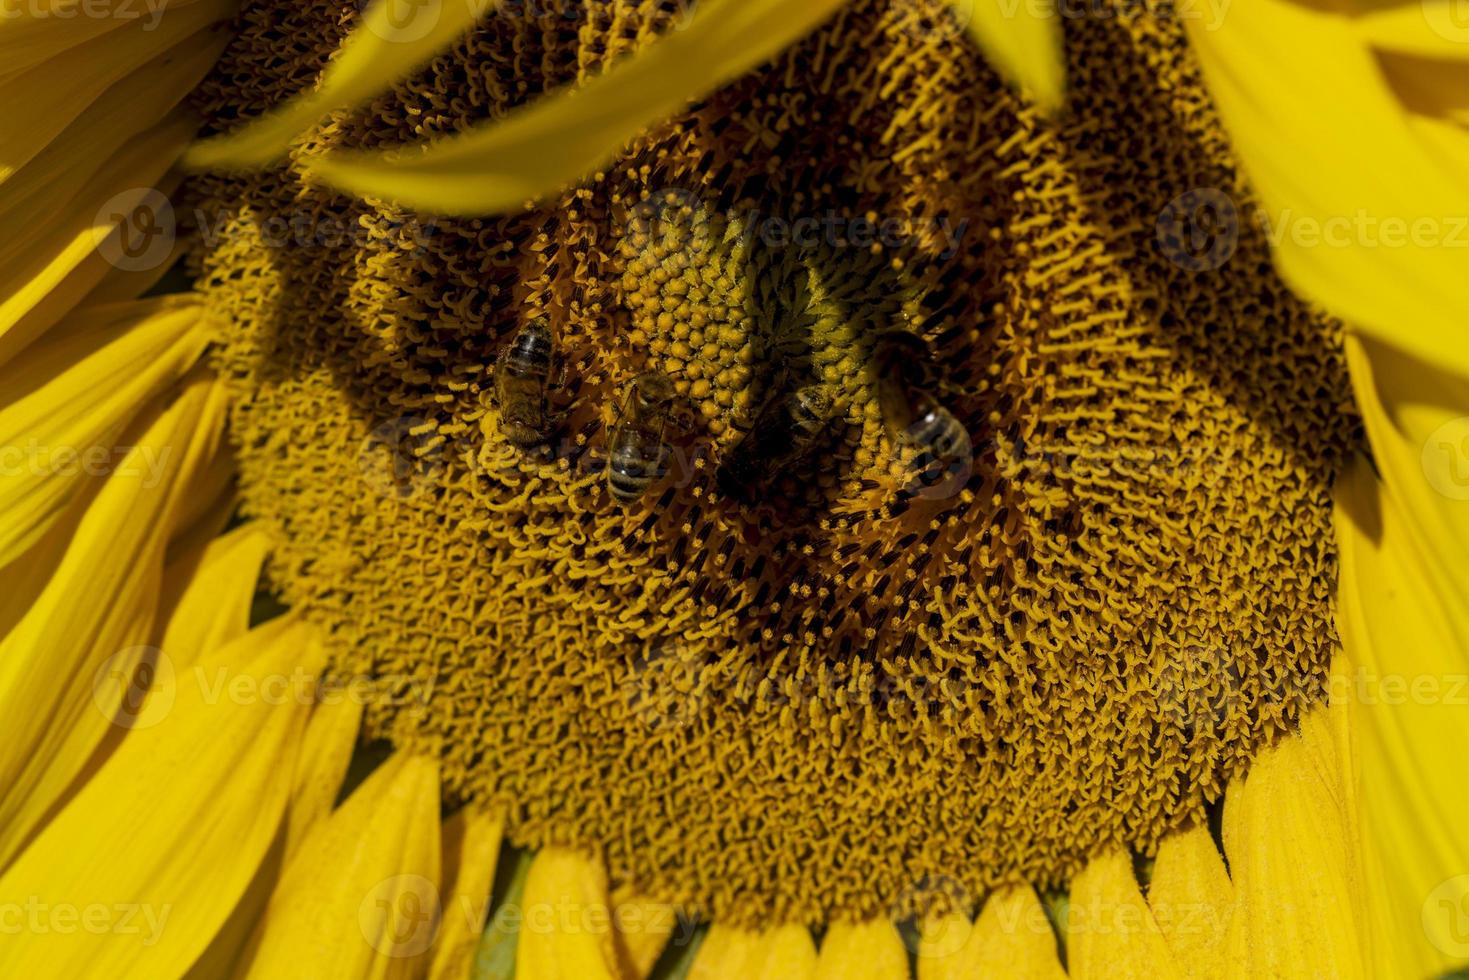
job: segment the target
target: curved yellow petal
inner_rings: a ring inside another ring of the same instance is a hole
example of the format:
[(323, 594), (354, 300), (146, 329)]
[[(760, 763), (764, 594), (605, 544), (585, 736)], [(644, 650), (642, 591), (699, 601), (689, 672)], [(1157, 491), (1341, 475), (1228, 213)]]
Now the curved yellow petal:
[(810, 932), (802, 926), (789, 925), (758, 933), (716, 924), (709, 929), (685, 980), (741, 980), (752, 977), (779, 977), (791, 980), (806, 980), (815, 976), (818, 954)]
[(7, 789), (0, 803), (0, 863), (9, 858), (29, 835), (31, 824), (18, 819), (23, 810), (35, 818), (67, 789), (104, 737), (117, 725), (137, 725), (133, 707), (135, 673), (157, 653), (142, 646), (150, 636), (176, 500), (207, 467), (224, 420), (223, 389), (201, 374), (175, 402), (141, 431), (135, 444), (111, 468), (44, 591), (0, 644), (0, 781)]
[(1139, 888), (1130, 856), (1122, 851), (1112, 851), (1093, 857), (1071, 883), (1067, 931), (1069, 943), (1071, 977), (1080, 979), (1103, 978), (1122, 980), (1142, 980), (1148, 978), (1171, 980), (1184, 976)]
[[(159, 17), (156, 23), (138, 21), (83, 43), (5, 81), (9, 91), (26, 93), (26, 97), (0, 100), (0, 186), (42, 150), (111, 87), (156, 58), (166, 57), (175, 45), (181, 45), (174, 56), (185, 59), (190, 51), (222, 49), (223, 37), (200, 33), (206, 26), (231, 15), (235, 0), (200, 0)], [(187, 91), (186, 87), (175, 94), (181, 98)]]
[(267, 907), (244, 975), (272, 980), (282, 977), (349, 977), (367, 980), (416, 976), (423, 971), (439, 918), (439, 789), (436, 762), (400, 753), (383, 764), (325, 822), (320, 823), (287, 866)]
[(813, 980), (907, 980), (909, 975), (907, 951), (895, 927), (887, 920), (874, 920), (862, 924), (836, 923), (831, 925), (821, 943)]
[(1065, 69), (1060, 21), (1054, 5), (1028, 3), (1021, 0), (951, 0), (958, 16), (966, 21), (970, 33), (995, 67), (1030, 94), (1043, 112), (1054, 112), (1063, 105), (1065, 94)]
[(641, 980), (649, 975), (673, 936), (679, 924), (678, 915), (673, 906), (643, 898), (632, 889), (625, 886), (615, 891), (612, 897), (615, 930), (614, 934), (619, 960), (623, 973), (632, 980)]
[[(304, 705), (291, 701), (276, 703), (264, 698), (217, 698), (199, 684), (178, 684), (167, 716), (154, 726), (130, 732), (104, 766), (0, 878), (0, 894), (21, 904), (30, 926), (0, 942), (0, 975), (40, 979), (102, 976), (120, 980), (164, 980), (182, 975), (218, 930), (254, 874), (275, 835), (290, 787), (279, 773), (290, 770), (307, 713)], [(298, 669), (320, 670), (322, 656), (313, 633), (297, 623), (281, 620), (255, 631), (209, 657), (209, 663), (256, 682)]]
[(613, 941), (606, 874), (599, 862), (580, 853), (551, 846), (535, 854), (526, 882), (516, 959), (516, 980), (594, 980), (620, 977), (615, 946)]
[[(1346, 319), (1354, 330), (1469, 374), (1469, 345), (1463, 342), (1469, 299), (1463, 287), (1469, 238), (1469, 186), (1459, 154), (1447, 155), (1415, 124), (1414, 113), (1384, 75), (1370, 25), (1359, 21), (1356, 4), (1319, 4), (1288, 0), (1253, 0), (1207, 28), (1198, 18), (1185, 21), (1232, 141), (1265, 206), (1258, 219), (1273, 242), (1278, 265), (1292, 286)], [(1435, 31), (1426, 15), (1448, 4), (1401, 4), (1397, 21), (1427, 40)], [(1458, 60), (1469, 58), (1469, 47), (1459, 45)], [(1438, 51), (1450, 45), (1428, 42)]]
[(497, 8), (499, 0), (377, 0), (363, 12), (362, 20), (325, 71), (316, 89), (289, 102), (286, 106), (229, 133), (193, 145), (184, 156), (184, 166), (196, 169), (265, 167), (277, 162), (286, 155), (290, 142), (335, 109), (349, 108), (387, 90), (395, 82), (406, 79), (465, 34), (477, 21)]
[(1181, 975), (1192, 980), (1226, 980), (1222, 957), (1234, 905), (1233, 888), (1221, 856), (1206, 826), (1198, 825), (1166, 837), (1160, 845), (1148, 890), (1148, 903)]
[(1223, 840), (1236, 899), (1226, 940), (1225, 967), (1228, 976), (1266, 976), (1282, 978), (1365, 977), (1361, 883), (1346, 769), (1333, 724), (1324, 705), (1315, 707), (1303, 719), (1300, 734), (1288, 734), (1255, 757), (1245, 778), (1231, 783), (1226, 794)]
[(101, 35), (125, 29), (140, 23), (148, 30), (155, 30), (171, 15), (178, 15), (199, 0), (171, 0), (166, 4), (128, 6), (124, 4), (115, 5), (115, 16), (86, 16), (85, 0), (0, 0), (0, 66), (0, 79), (10, 79), (35, 66), (58, 56)]
[(702, 97), (771, 59), (823, 23), (845, 0), (709, 0), (698, 5), (687, 26), (666, 36), (584, 84), (555, 91), (505, 117), (427, 145), (380, 152), (334, 152), (306, 162), (309, 175), (352, 194), (394, 201), (401, 205), (442, 214), (471, 215), (510, 211), (596, 171), (639, 134), (669, 118), (690, 101)]
[(1469, 383), (1371, 341), (1348, 341), (1348, 359), (1378, 474), (1361, 461), (1338, 482), (1336, 520), (1341, 567), (1339, 622), (1348, 670), (1337, 693), (1351, 710), (1360, 783), (1356, 790), (1376, 975), (1429, 976), (1469, 965), (1469, 835), (1463, 823), (1469, 796), (1458, 749), (1469, 737), (1469, 600), (1464, 574), (1469, 552)]
[(974, 924), (956, 913), (925, 925), (917, 954), (917, 980), (967, 980), (1004, 977), (1013, 980), (1065, 980), (1066, 975), (1058, 959), (1055, 931), (1031, 887), (1007, 887), (991, 895)]
[(501, 816), (471, 806), (461, 810), (445, 822), (443, 833), (444, 897), (441, 926), (436, 938), (428, 976), (430, 980), (468, 980), (477, 948), (485, 927), (491, 891), (503, 836), (504, 822)]
[(63, 515), (68, 504), (89, 483), (99, 480), (115, 463), (117, 440), (141, 410), (175, 383), (197, 362), (210, 338), (200, 309), (184, 301), (165, 299), (112, 305), (80, 311), (52, 341), (38, 345), (0, 371), (0, 447), (0, 568), (35, 544)]
[(258, 582), (271, 542), (257, 525), (245, 524), (207, 543), (198, 561), (182, 560), (165, 569), (162, 609), (167, 618), (159, 644), (177, 669), (193, 665), (207, 652), (218, 648), (247, 632)]
[(359, 699), (333, 696), (331, 702), (318, 704), (311, 716), (295, 776), (292, 802), (288, 814), (283, 854), (289, 861), (316, 825), (330, 814), (341, 790), (357, 742), (364, 705)]
[(154, 213), (145, 228), (140, 227), (142, 209), (159, 210), (172, 184), (165, 175), (194, 130), (194, 122), (177, 115), (133, 137), (101, 167), (73, 182), (60, 182), (44, 194), (45, 220), (19, 221), (8, 211), (0, 215), (0, 361), (7, 361), (78, 304), (90, 289), (133, 252), (140, 261), (153, 262), (156, 250), (159, 262), (173, 252), (172, 234)]

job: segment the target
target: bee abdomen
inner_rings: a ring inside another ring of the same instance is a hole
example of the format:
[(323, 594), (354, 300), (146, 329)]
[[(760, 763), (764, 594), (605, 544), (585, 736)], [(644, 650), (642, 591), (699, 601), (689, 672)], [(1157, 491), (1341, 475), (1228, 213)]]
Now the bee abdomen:
[(529, 328), (523, 331), (506, 355), (506, 367), (514, 375), (524, 377), (545, 377), (550, 373), (554, 351), (552, 340), (548, 332), (542, 329)]

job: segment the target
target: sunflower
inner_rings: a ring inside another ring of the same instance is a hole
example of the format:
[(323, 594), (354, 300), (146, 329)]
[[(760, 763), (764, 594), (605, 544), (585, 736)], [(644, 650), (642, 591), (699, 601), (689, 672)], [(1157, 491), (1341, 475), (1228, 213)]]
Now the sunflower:
[(1469, 213), (1466, 33), (1450, 5), (1256, 0), (1242, 4), (779, 0), (380, 0), (361, 10), (341, 0), (0, 0), (1, 106), (0, 477), (0, 969), (5, 976), (538, 978), (1435, 977), (1469, 963), (1469, 787), (1457, 751), (1469, 733), (1469, 600), (1455, 570), (1469, 565), (1469, 347), (1459, 344)]

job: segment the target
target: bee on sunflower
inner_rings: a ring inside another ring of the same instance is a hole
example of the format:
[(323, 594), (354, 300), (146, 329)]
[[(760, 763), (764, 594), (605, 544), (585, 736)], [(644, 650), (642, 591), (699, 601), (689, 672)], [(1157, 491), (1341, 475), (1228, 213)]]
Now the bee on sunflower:
[(1469, 216), (1469, 39), (1449, 5), (1257, 0), (1241, 5), (880, 0), (377, 0), (362, 10), (344, 0), (0, 0), (0, 213), (0, 646), (0, 974), (19, 977), (791, 978), (1440, 977), (1469, 963), (1469, 788), (1457, 750), (1469, 734), (1469, 346), (1461, 342)]

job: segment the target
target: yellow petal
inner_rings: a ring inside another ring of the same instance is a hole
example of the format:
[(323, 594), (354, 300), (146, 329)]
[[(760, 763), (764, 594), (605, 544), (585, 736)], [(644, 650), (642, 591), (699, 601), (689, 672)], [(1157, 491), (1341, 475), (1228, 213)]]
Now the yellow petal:
[(564, 186), (603, 167), (636, 136), (666, 120), (692, 100), (701, 98), (771, 59), (816, 28), (842, 4), (844, 0), (709, 0), (698, 5), (687, 26), (662, 38), (583, 85), (558, 90), (505, 117), (427, 145), (384, 152), (335, 152), (307, 162), (307, 170), (325, 183), (361, 196), (370, 196), (437, 213), (465, 215), (505, 212)]
[(157, 215), (171, 186), (164, 176), (195, 126), (180, 115), (147, 130), (130, 140), (101, 169), (72, 186), (63, 182), (42, 194), (48, 219), (31, 223), (17, 221), (7, 213), (0, 222), (0, 362), (6, 362), (71, 309), (117, 264), (125, 264), (129, 250), (142, 262), (151, 263), (156, 249), (159, 261), (172, 252), (173, 242), (165, 221)]
[(49, 531), (78, 492), (101, 477), (114, 465), (117, 440), (141, 410), (174, 384), (195, 364), (210, 338), (200, 310), (186, 302), (170, 299), (118, 304), (81, 311), (51, 341), (34, 347), (0, 371), (0, 389), (6, 401), (0, 409), (0, 443), (6, 456), (0, 462), (0, 567), (7, 565)]
[(1325, 707), (1316, 707), (1303, 718), (1301, 735), (1288, 734), (1255, 758), (1245, 779), (1232, 782), (1227, 790), (1224, 817), (1224, 843), (1236, 899), (1226, 943), (1225, 967), (1228, 976), (1266, 976), (1282, 978), (1364, 977), (1360, 880), (1342, 761)]
[(893, 925), (884, 919), (860, 924), (836, 923), (831, 926), (821, 944), (814, 976), (815, 980), (907, 980), (909, 974), (906, 948)]
[(257, 525), (246, 524), (208, 543), (197, 562), (180, 560), (165, 570), (162, 609), (168, 617), (158, 646), (168, 655), (176, 671), (195, 664), (205, 652), (219, 648), (248, 631), (258, 579), (271, 543)]
[(1021, 0), (951, 0), (957, 16), (966, 21), (970, 33), (996, 68), (1030, 94), (1042, 111), (1051, 112), (1061, 108), (1065, 93), (1065, 70), (1060, 21), (1053, 5), (1028, 3)]
[[(1469, 294), (1463, 289), (1465, 248), (1469, 246), (1469, 185), (1457, 156), (1445, 157), (1414, 123), (1412, 113), (1384, 76), (1371, 33), (1353, 16), (1352, 5), (1303, 3), (1296, 0), (1257, 0), (1210, 25), (1197, 18), (1185, 20), (1213, 95), (1243, 163), (1264, 204), (1278, 264), (1292, 286), (1348, 320), (1353, 329), (1464, 373), (1469, 373), (1469, 345), (1462, 343), (1464, 324), (1469, 321)], [(1426, 14), (1450, 4), (1399, 4), (1401, 20), (1427, 39), (1434, 31)], [(1458, 60), (1469, 56), (1469, 47), (1457, 45)]]
[(618, 959), (624, 975), (635, 980), (641, 980), (649, 975), (679, 925), (678, 915), (673, 906), (643, 898), (630, 888), (624, 887), (614, 893), (612, 899)]
[(369, 979), (416, 976), (423, 969), (439, 918), (439, 793), (436, 763), (401, 753), (384, 763), (325, 821), (319, 825), (286, 868), (266, 910), (246, 974), (250, 977), (348, 977)]
[[(275, 835), (290, 787), (279, 773), (290, 770), (306, 715), (305, 705), (257, 698), (217, 698), (199, 685), (179, 684), (168, 716), (151, 728), (131, 732), (108, 762), (0, 878), (0, 895), (21, 903), (35, 925), (0, 942), (0, 975), (39, 979), (102, 976), (115, 980), (161, 980), (181, 976), (219, 928), (251, 878)], [(259, 680), (300, 668), (319, 670), (321, 651), (310, 630), (284, 619), (250, 634), (209, 658), (235, 675)]]
[(284, 855), (289, 860), (314, 827), (331, 812), (339, 794), (357, 743), (364, 704), (359, 699), (333, 696), (330, 702), (319, 704), (312, 715), (295, 778), (292, 804), (288, 816)]
[(1068, 919), (1070, 974), (1073, 978), (1115, 978), (1119, 980), (1141, 980), (1155, 977), (1159, 980), (1174, 980), (1182, 975), (1135, 878), (1132, 861), (1128, 854), (1114, 850), (1092, 858), (1071, 883)]
[(612, 939), (606, 875), (600, 863), (577, 852), (551, 846), (535, 854), (526, 883), (517, 954), (516, 980), (594, 980), (619, 977), (615, 945)]
[(468, 980), (478, 945), (485, 928), (491, 891), (503, 836), (504, 818), (472, 806), (461, 810), (445, 823), (443, 835), (445, 885), (442, 921), (435, 943), (428, 977), (432, 980)]
[(0, 783), (8, 788), (0, 804), (0, 864), (9, 860), (51, 803), (60, 798), (114, 724), (138, 725), (130, 711), (136, 667), (157, 653), (141, 646), (150, 635), (175, 500), (205, 467), (223, 421), (223, 389), (201, 375), (173, 405), (152, 422), (106, 480), (89, 507), (51, 580), (25, 615), (0, 642), (0, 717), (5, 717), (4, 738), (0, 740)]
[(988, 898), (977, 921), (971, 925), (963, 916), (955, 914), (926, 925), (918, 950), (918, 980), (964, 980), (1005, 977), (1011, 980), (1065, 980), (1066, 975), (1058, 959), (1056, 937), (1046, 913), (1029, 886), (1004, 888)]
[(810, 932), (802, 926), (789, 925), (758, 933), (751, 932), (715, 923), (710, 929), (685, 980), (743, 980), (755, 977), (778, 977), (793, 980), (806, 980), (816, 975), (818, 954)]
[(178, 15), (197, 0), (169, 0), (166, 6), (158, 4), (151, 7), (141, 4), (128, 8), (123, 4), (114, 4), (115, 16), (86, 16), (85, 0), (0, 0), (0, 65), (6, 66), (0, 72), (0, 78), (9, 78), (56, 57), (103, 34), (124, 30), (141, 22), (147, 30), (157, 30), (168, 17)]
[(1148, 904), (1182, 976), (1195, 980), (1224, 980), (1222, 953), (1233, 909), (1233, 890), (1221, 856), (1207, 827), (1198, 825), (1166, 837), (1158, 851), (1148, 892)]
[(1377, 343), (1352, 341), (1347, 348), (1355, 387), (1380, 477), (1359, 461), (1338, 483), (1335, 519), (1341, 560), (1339, 626), (1349, 670), (1335, 691), (1352, 711), (1359, 782), (1357, 795), (1374, 975), (1432, 976), (1469, 964), (1469, 835), (1463, 830), (1469, 799), (1459, 748), (1469, 736), (1469, 601), (1463, 572), (1469, 560), (1469, 384)]
[(217, 43), (215, 38), (195, 33), (232, 12), (233, 0), (201, 0), (159, 17), (155, 24), (140, 20), (76, 46), (23, 73), (5, 79), (8, 90), (27, 93), (27, 97), (0, 100), (0, 185), (28, 162), (110, 88), (157, 57), (166, 57), (170, 49), (184, 41), (195, 49)]
[(376, 0), (364, 13), (361, 22), (326, 69), (316, 90), (292, 101), (284, 107), (227, 134), (196, 144), (186, 154), (183, 165), (196, 169), (262, 167), (278, 162), (285, 154), (291, 140), (314, 125), (332, 110), (351, 107), (387, 90), (395, 82), (407, 78), (466, 33), (475, 22), (497, 8), (499, 0), (419, 0), (405, 4), (398, 0)]

